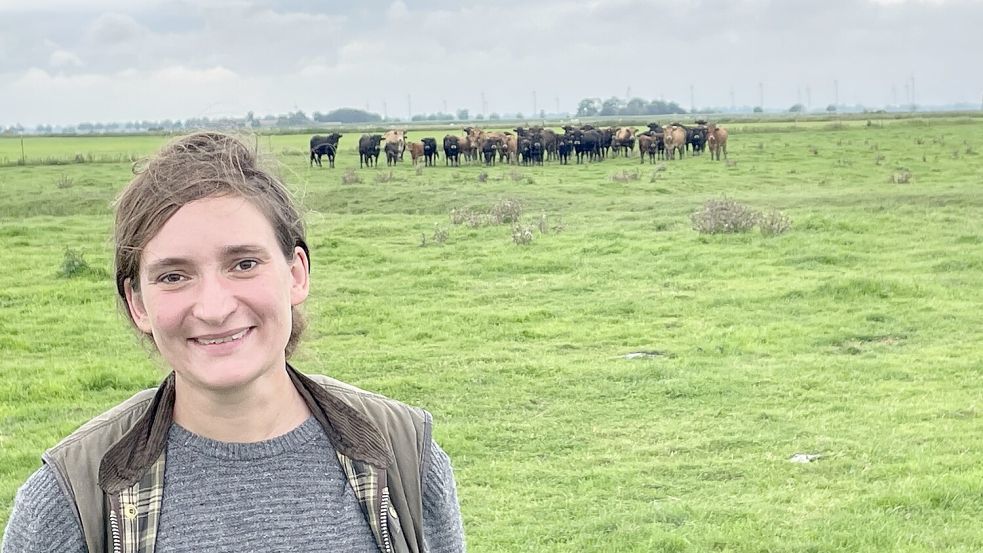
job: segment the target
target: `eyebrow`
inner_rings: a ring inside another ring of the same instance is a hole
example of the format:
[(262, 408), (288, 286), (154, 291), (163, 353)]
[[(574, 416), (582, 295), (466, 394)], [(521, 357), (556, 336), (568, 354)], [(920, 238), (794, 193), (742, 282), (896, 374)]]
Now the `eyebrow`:
[[(244, 244), (242, 245), (232, 245), (224, 247), (221, 252), (222, 257), (227, 258), (249, 255), (260, 256), (258, 257), (268, 256), (269, 252), (261, 246)], [(185, 266), (193, 264), (189, 258), (177, 257), (167, 257), (155, 261), (147, 265), (147, 274), (153, 274), (171, 268), (181, 266)]]

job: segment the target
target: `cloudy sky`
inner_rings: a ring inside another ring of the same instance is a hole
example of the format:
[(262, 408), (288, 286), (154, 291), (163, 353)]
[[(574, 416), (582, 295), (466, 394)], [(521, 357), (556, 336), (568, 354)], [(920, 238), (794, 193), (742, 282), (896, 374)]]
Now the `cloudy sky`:
[(683, 106), (759, 105), (762, 95), (766, 109), (786, 109), (797, 101), (817, 109), (833, 102), (881, 106), (914, 101), (920, 105), (983, 102), (983, 0), (480, 0), (361, 0), (344, 2), (304, 0), (0, 0), (0, 125), (68, 124), (77, 122), (177, 119), (280, 113), (296, 110), (325, 112), (340, 107), (357, 107), (394, 117), (466, 108), (473, 114), (497, 112), (572, 111), (582, 97), (634, 96), (675, 101)]

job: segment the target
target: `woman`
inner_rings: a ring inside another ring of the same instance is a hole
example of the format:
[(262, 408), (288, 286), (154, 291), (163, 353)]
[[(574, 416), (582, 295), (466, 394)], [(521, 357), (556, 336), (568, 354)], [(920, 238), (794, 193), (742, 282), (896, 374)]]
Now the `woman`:
[(170, 143), (127, 185), (116, 203), (115, 249), (116, 281), (121, 304), (136, 329), (150, 340), (172, 371), (157, 390), (144, 391), (88, 423), (43, 455), (44, 464), (19, 491), (4, 537), (2, 553), (46, 551), (112, 552), (259, 551), (463, 551), (463, 532), (453, 476), (447, 455), (432, 441), (429, 413), (322, 376), (306, 376), (287, 363), (306, 324), (297, 310), (309, 293), (310, 260), (302, 218), (279, 179), (257, 166), (255, 154), (232, 136), (201, 132)]

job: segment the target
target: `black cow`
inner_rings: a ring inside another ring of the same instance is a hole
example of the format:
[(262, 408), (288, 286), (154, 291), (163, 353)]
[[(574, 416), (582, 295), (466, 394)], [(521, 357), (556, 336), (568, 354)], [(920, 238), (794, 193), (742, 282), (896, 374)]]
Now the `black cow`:
[(382, 135), (377, 134), (371, 135), (362, 135), (359, 140), (360, 167), (364, 166), (376, 166), (380, 152), (380, 144), (382, 140)]
[(399, 143), (395, 142), (386, 142), (384, 148), (386, 156), (387, 166), (395, 165), (399, 160), (403, 149)]
[(707, 139), (707, 127), (700, 125), (689, 129), (687, 140), (687, 147), (692, 147), (692, 151), (694, 155), (698, 155), (705, 150)]
[(434, 166), (434, 157), (439, 158), (437, 143), (436, 139), (431, 137), (421, 138), (425, 160), (425, 166)]
[(504, 149), (502, 142), (499, 138), (487, 138), (482, 141), (480, 148), (484, 159), (485, 165), (494, 165), (496, 156), (497, 153)]
[(322, 166), (321, 157), (327, 155), (329, 162), (329, 167), (333, 168), (339, 140), (343, 135), (335, 133), (325, 136), (315, 135), (310, 140), (310, 155), (311, 167), (315, 162), (320, 167)]
[(452, 135), (446, 135), (443, 140), (443, 146), (445, 153), (445, 165), (450, 164), (450, 165), (459, 166), (459, 137)]
[(565, 135), (558, 137), (556, 144), (557, 155), (561, 164), (568, 164), (570, 154), (573, 149), (573, 145), (572, 140)]

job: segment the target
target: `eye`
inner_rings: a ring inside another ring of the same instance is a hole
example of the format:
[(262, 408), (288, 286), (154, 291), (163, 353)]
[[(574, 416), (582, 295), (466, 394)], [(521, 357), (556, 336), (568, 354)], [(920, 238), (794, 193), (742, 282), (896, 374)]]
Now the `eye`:
[(249, 271), (255, 268), (260, 263), (254, 259), (246, 259), (240, 261), (236, 263), (233, 269), (234, 271), (241, 272)]
[(166, 273), (157, 278), (157, 282), (164, 284), (176, 284), (181, 282), (186, 279), (184, 276), (178, 273)]

